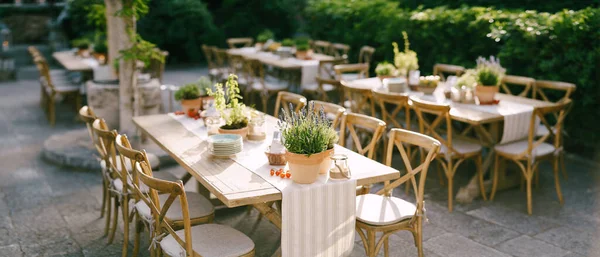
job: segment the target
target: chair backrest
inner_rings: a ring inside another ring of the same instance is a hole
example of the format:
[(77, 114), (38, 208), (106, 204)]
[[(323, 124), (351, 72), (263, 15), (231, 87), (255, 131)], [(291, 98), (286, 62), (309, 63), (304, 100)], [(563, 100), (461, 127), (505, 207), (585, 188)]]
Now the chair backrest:
[(353, 73), (358, 75), (357, 79), (364, 78), (368, 78), (369, 76), (369, 64), (367, 63), (357, 63), (355, 64), (340, 64), (336, 65), (333, 67), (335, 72), (336, 72), (337, 79), (341, 81), (342, 79), (342, 75), (346, 73)]
[[(384, 187), (375, 194), (384, 195), (390, 195), (392, 190), (406, 182), (411, 183), (416, 200), (416, 212), (412, 219), (415, 219), (423, 214), (424, 208), (424, 193), (427, 174), (430, 163), (434, 160), (441, 146), (439, 141), (431, 137), (411, 131), (394, 128), (388, 133), (388, 143), (386, 153), (386, 165), (391, 167), (392, 163), (393, 154), (396, 148), (399, 152), (405, 167), (407, 173), (391, 183), (386, 182)], [(421, 164), (415, 168), (412, 167), (409, 154), (408, 155), (405, 147), (409, 147), (416, 146), (423, 149), (427, 152)], [(418, 185), (416, 178), (419, 174)]]
[(313, 100), (308, 103), (310, 104), (314, 104), (314, 110), (319, 112), (322, 108), (327, 117), (332, 121), (332, 126), (335, 130), (337, 128), (341, 121), (341, 119), (346, 110), (344, 107), (332, 103), (315, 100)]
[(457, 77), (461, 75), (465, 72), (465, 68), (461, 66), (456, 65), (444, 64), (435, 64), (433, 70), (433, 75), (437, 75), (440, 76), (441, 80), (443, 81), (447, 80), (445, 75), (448, 74), (457, 76)]
[(110, 130), (107, 125), (104, 119), (96, 119), (93, 123), (94, 134), (98, 137), (96, 141), (100, 156), (105, 162), (107, 175), (108, 175), (113, 179), (121, 176), (117, 173), (116, 160), (117, 162), (115, 143), (115, 139), (118, 134), (116, 130)]
[(95, 146), (96, 144), (96, 137), (94, 134), (93, 128), (93, 124), (97, 117), (90, 107), (89, 108), (87, 105), (80, 108), (79, 113), (80, 118), (84, 121), (88, 130), (89, 135)]
[(213, 51), (213, 47), (212, 46), (208, 46), (204, 44), (202, 44), (202, 50), (206, 59), (208, 66), (209, 70), (217, 68), (215, 55)]
[[(510, 75), (506, 75), (502, 78), (501, 85), (501, 89), (505, 91), (504, 92), (508, 94), (515, 95), (523, 97), (527, 97), (527, 96), (529, 92), (533, 87), (535, 83), (535, 79), (528, 77)], [(519, 87), (523, 89), (519, 91), (521, 92), (515, 92), (513, 93), (510, 89), (510, 85), (520, 86)]]
[(246, 72), (244, 62), (245, 62), (244, 57), (240, 55), (227, 53), (228, 67), (230, 75), (231, 74), (239, 74), (242, 72)]
[(280, 91), (277, 95), (274, 113), (274, 117), (278, 117), (280, 109), (281, 107), (286, 113), (290, 114), (291, 112), (290, 108), (293, 108), (293, 112), (297, 112), (303, 108), (307, 104), (307, 100), (304, 96), (297, 94), (289, 92), (284, 91)]
[[(562, 130), (564, 122), (572, 103), (572, 100), (568, 99), (560, 102), (553, 106), (545, 107), (536, 107), (533, 112), (529, 127), (528, 142), (528, 147), (526, 151), (520, 154), (522, 156), (529, 156), (533, 159), (533, 149), (552, 138), (553, 146), (558, 150), (562, 145)], [(540, 137), (539, 138), (536, 132), (540, 122), (550, 132)]]
[(330, 53), (331, 43), (327, 41), (317, 40), (315, 41), (313, 41), (312, 46), (315, 53), (325, 54), (329, 54)]
[[(386, 123), (379, 119), (366, 115), (354, 113), (345, 113), (342, 117), (340, 132), (340, 145), (345, 146), (347, 137), (349, 134), (352, 139), (356, 152), (373, 160), (376, 147), (386, 128)], [(370, 134), (370, 140), (367, 139), (364, 144), (357, 133), (357, 129), (364, 131)]]
[(229, 38), (226, 40), (230, 49), (244, 47), (248, 47), (252, 46), (253, 42), (253, 38)]
[(365, 112), (372, 116), (376, 116), (375, 107), (375, 103), (373, 99), (372, 92), (370, 88), (355, 87), (349, 82), (343, 80), (340, 81), (342, 92), (342, 103), (345, 103), (346, 99), (348, 101), (351, 111), (355, 113), (363, 113)]
[(336, 58), (347, 58), (349, 50), (350, 50), (350, 46), (346, 44), (338, 43), (332, 43), (330, 49), (330, 54), (334, 56)]
[(359, 54), (358, 62), (361, 63), (366, 63), (370, 64), (372, 60), (372, 57), (375, 51), (375, 48), (368, 46), (364, 45), (366, 46), (361, 47)]
[(557, 81), (540, 80), (536, 80), (535, 83), (532, 98), (539, 99), (544, 101), (557, 102), (561, 102), (570, 99), (571, 94), (576, 90), (576, 85), (572, 83)]
[[(192, 246), (191, 224), (188, 201), (186, 195), (184, 186), (182, 181), (173, 182), (159, 179), (153, 177), (150, 164), (144, 160), (139, 162), (139, 169), (135, 169), (134, 181), (132, 189), (135, 195), (141, 195), (140, 200), (145, 202), (149, 208), (152, 216), (152, 220), (154, 229), (151, 238), (159, 240), (163, 238), (167, 235), (171, 235), (175, 240), (186, 252), (188, 256), (192, 256), (194, 252)], [(181, 238), (171, 226), (166, 218), (167, 211), (173, 206), (173, 203), (178, 197), (181, 208), (184, 233), (184, 238)], [(145, 195), (139, 187), (139, 181), (149, 188), (149, 192)], [(158, 193), (168, 195), (167, 200), (161, 205)]]
[[(138, 201), (143, 197), (143, 194), (138, 194), (131, 186), (134, 184), (139, 186), (139, 182), (134, 170), (139, 168), (141, 163), (145, 163), (149, 164), (148, 158), (145, 150), (140, 151), (132, 148), (131, 144), (126, 135), (117, 135), (115, 139), (115, 143), (116, 149), (119, 154), (120, 167), (123, 169), (119, 171), (121, 179), (124, 185), (123, 189), (123, 193), (127, 194), (129, 190), (133, 191), (133, 199)], [(151, 169), (145, 174), (152, 175)]]
[(36, 56), (41, 56), (41, 54), (37, 48), (33, 46), (29, 46), (28, 49), (28, 51), (32, 57), (33, 58), (38, 57)]
[(216, 47), (211, 47), (212, 56), (214, 57), (214, 62), (217, 68), (229, 68), (228, 56), (227, 49), (223, 49)]
[(317, 76), (317, 79), (334, 81), (338, 81), (336, 78), (336, 73), (334, 69), (336, 65), (344, 64), (347, 60), (339, 58), (341, 59), (323, 60), (319, 60), (319, 64)]
[[(411, 102), (419, 123), (419, 131), (423, 134), (432, 137), (437, 140), (443, 145), (448, 148), (449, 153), (445, 153), (449, 156), (453, 154), (460, 155), (459, 152), (454, 149), (452, 143), (452, 120), (450, 114), (450, 106), (446, 104), (439, 104), (421, 100), (415, 97), (410, 97)], [(434, 115), (433, 121), (431, 121), (425, 117), (425, 114)], [(439, 131), (443, 128), (445, 131), (445, 137), (441, 135)]]
[[(264, 64), (260, 61), (256, 59), (252, 59), (243, 57), (240, 58), (241, 62), (242, 68), (241, 72), (236, 73), (241, 74), (245, 79), (247, 84), (246, 91), (253, 90), (251, 89), (256, 89), (255, 86), (260, 86), (264, 94), (267, 94), (267, 89), (265, 85), (265, 71)], [(234, 62), (237, 62), (236, 56)]]
[[(409, 98), (408, 95), (383, 91), (379, 89), (372, 89), (373, 101), (379, 105), (381, 110), (382, 119), (390, 126), (398, 128), (410, 129), (410, 106), (408, 103)], [(402, 113), (404, 113), (404, 124), (401, 124), (400, 120), (402, 120)]]

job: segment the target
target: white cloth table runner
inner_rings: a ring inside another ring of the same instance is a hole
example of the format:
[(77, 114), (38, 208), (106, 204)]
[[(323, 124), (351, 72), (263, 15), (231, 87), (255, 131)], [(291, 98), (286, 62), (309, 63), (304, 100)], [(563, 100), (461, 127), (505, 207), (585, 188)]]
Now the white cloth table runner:
[[(304, 185), (293, 183), (292, 179), (284, 179), (270, 175), (270, 168), (280, 169), (284, 166), (270, 166), (264, 153), (272, 140), (272, 127), (267, 132), (267, 139), (260, 142), (244, 141), (243, 152), (235, 156), (233, 160), (264, 179), (282, 192), (282, 229), (281, 248), (283, 257), (308, 257), (312, 256), (327, 257), (347, 256), (351, 253), (354, 245), (356, 180), (330, 180), (327, 175), (320, 175), (317, 181), (312, 184)], [(170, 112), (169, 116), (179, 122), (188, 130), (195, 135), (203, 139), (207, 139), (207, 130), (202, 121), (189, 118), (184, 115), (175, 115)], [(352, 156), (357, 154), (337, 145), (334, 152), (347, 154), (349, 156), (348, 163), (352, 170), (368, 170), (368, 167), (363, 167), (354, 162)]]

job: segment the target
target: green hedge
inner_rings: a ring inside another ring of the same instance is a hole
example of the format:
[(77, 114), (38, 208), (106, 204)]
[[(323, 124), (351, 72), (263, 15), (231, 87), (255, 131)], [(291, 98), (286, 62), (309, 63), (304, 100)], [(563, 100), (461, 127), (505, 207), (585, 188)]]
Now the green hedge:
[(517, 10), (500, 10), (492, 8), (474, 7), (462, 7), (454, 10), (444, 7), (410, 10), (400, 8), (397, 2), (390, 0), (357, 1), (339, 0), (309, 1), (305, 14), (308, 32), (313, 38), (346, 43), (352, 45), (351, 59), (357, 60), (358, 50), (363, 45), (370, 45), (376, 47), (375, 62), (393, 59), (391, 41), (403, 42), (401, 31), (408, 31), (412, 49), (418, 53), (420, 70), (426, 74), (431, 72), (435, 62), (455, 64), (472, 67), (478, 56), (498, 55), (509, 74), (528, 76), (538, 79), (557, 80), (571, 82), (577, 84), (577, 90), (573, 95), (574, 107), (566, 122), (567, 137), (565, 143), (570, 151), (590, 156), (599, 148), (600, 136), (596, 121), (600, 120), (600, 112), (595, 111), (600, 108), (600, 89), (597, 85), (600, 80), (600, 74), (597, 70), (600, 62), (600, 9), (590, 8), (574, 11), (563, 11), (551, 14)]

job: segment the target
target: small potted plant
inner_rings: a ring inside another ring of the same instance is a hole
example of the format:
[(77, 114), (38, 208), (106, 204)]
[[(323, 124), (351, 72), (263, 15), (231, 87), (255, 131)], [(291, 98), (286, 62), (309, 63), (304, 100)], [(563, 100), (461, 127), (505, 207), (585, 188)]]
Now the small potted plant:
[(475, 69), (475, 77), (477, 84), (475, 88), (475, 95), (478, 99), (480, 104), (489, 104), (494, 102), (494, 98), (495, 94), (499, 91), (499, 85), (501, 80), (505, 73), (505, 69), (500, 65), (500, 60), (491, 55), (489, 60), (482, 57), (477, 58), (477, 65)]
[(386, 61), (382, 62), (377, 64), (376, 69), (375, 67), (375, 72), (378, 78), (383, 81), (383, 79), (388, 78), (393, 78), (396, 72), (396, 69), (394, 65)]
[(195, 81), (194, 83), (189, 83), (181, 87), (175, 92), (174, 96), (177, 101), (181, 101), (181, 104), (183, 108), (183, 111), (187, 113), (189, 117), (195, 117), (198, 111), (202, 105), (202, 93), (198, 85)]
[(311, 50), (309, 44), (299, 44), (301, 45), (296, 45), (296, 50), (295, 55), (297, 59), (305, 60), (310, 59), (310, 58), (312, 55), (312, 48)]
[(256, 39), (257, 43), (255, 45), (256, 48), (261, 49), (266, 42), (271, 39), (274, 39), (274, 34), (271, 30), (267, 29), (266, 29), (259, 33)]
[(402, 32), (404, 39), (404, 51), (400, 52), (398, 48), (398, 44), (394, 41), (392, 44), (394, 48), (394, 63), (400, 76), (407, 76), (410, 71), (416, 70), (419, 68), (417, 54), (416, 52), (409, 49), (410, 44), (409, 42), (407, 33), (404, 31)]
[(90, 40), (89, 40), (86, 38), (80, 38), (72, 41), (71, 40), (71, 45), (72, 43), (73, 47), (77, 48), (77, 55), (85, 57), (88, 57), (89, 55)]
[(314, 109), (314, 102), (303, 108), (300, 112), (291, 114), (287, 112), (283, 111), (283, 115), (280, 117), (279, 126), (281, 130), (282, 142), (286, 149), (285, 157), (288, 162), (293, 181), (302, 184), (309, 184), (316, 181), (320, 173), (325, 173), (330, 168), (331, 164), (330, 158), (333, 154), (333, 148), (339, 139), (336, 131), (332, 128), (330, 120), (326, 116), (323, 110), (316, 112)]
[(287, 39), (282, 40), (281, 45), (284, 47), (293, 47), (295, 44), (294, 40), (289, 38), (285, 38)]
[(105, 64), (107, 59), (106, 56), (108, 52), (108, 48), (106, 40), (99, 40), (94, 44), (93, 49), (93, 56), (97, 59), (100, 64)]
[(236, 134), (240, 135), (245, 139), (248, 133), (248, 118), (245, 114), (245, 105), (239, 101), (242, 99), (237, 79), (238, 77), (234, 74), (230, 74), (224, 87), (222, 83), (216, 83), (214, 92), (211, 88), (208, 91), (208, 95), (214, 97), (215, 107), (225, 121), (226, 124), (219, 128), (219, 133), (224, 134)]

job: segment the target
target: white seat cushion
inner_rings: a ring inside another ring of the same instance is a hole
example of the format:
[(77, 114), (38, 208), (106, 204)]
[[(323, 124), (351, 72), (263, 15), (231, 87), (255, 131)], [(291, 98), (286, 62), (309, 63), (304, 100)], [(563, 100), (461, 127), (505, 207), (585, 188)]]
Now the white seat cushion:
[[(241, 256), (250, 252), (254, 249), (254, 242), (244, 234), (230, 227), (217, 224), (205, 224), (191, 227), (192, 247), (195, 253), (204, 257), (226, 257)], [(185, 251), (172, 235), (167, 235), (160, 243), (161, 249), (167, 256), (176, 257), (185, 256)], [(185, 241), (184, 230), (180, 230), (175, 233), (183, 240)]]
[(377, 225), (386, 225), (393, 224), (406, 219), (413, 217), (416, 212), (416, 205), (396, 197), (390, 197), (373, 194), (364, 194), (356, 197), (356, 216), (358, 220), (368, 224)]
[[(502, 153), (513, 155), (518, 155), (527, 151), (528, 145), (528, 140), (524, 140), (511, 143), (500, 145), (495, 146), (494, 148), (497, 152)], [(534, 148), (532, 152), (534, 156), (543, 156), (554, 152), (556, 148), (552, 145), (544, 142), (539, 145), (535, 148)]]
[(344, 73), (346, 74), (341, 74), (341, 80), (348, 81), (356, 80), (359, 79), (359, 74), (357, 73)]
[(268, 90), (271, 91), (278, 91), (285, 90), (287, 89), (287, 85), (282, 83), (279, 83), (265, 82), (264, 85), (263, 84), (259, 82), (254, 82), (256, 83), (253, 83), (252, 87), (254, 90), (261, 91), (263, 90), (263, 86)]
[[(465, 154), (474, 153), (482, 150), (482, 146), (476, 143), (474, 143), (458, 138), (454, 138), (453, 136), (452, 141), (452, 148), (458, 152), (460, 154)], [(443, 155), (448, 153), (448, 148), (444, 145), (442, 145), (440, 151)]]
[[(187, 196), (190, 219), (205, 217), (214, 213), (214, 208), (211, 202), (203, 196), (197, 193), (193, 192), (186, 192), (186, 196)], [(183, 216), (179, 198), (176, 198), (173, 203), (171, 207), (167, 210), (166, 216), (169, 220), (174, 221), (179, 220), (183, 220)], [(147, 204), (143, 201), (138, 201), (135, 205), (137, 212), (148, 220), (152, 219), (151, 211)], [(169, 194), (159, 194), (159, 199), (161, 206), (165, 203), (169, 196)]]
[[(311, 91), (317, 91), (318, 87), (318, 84), (314, 83), (316, 84), (312, 84), (302, 85), (301, 88), (302, 90)], [(327, 92), (335, 90), (335, 87), (329, 84), (323, 84), (323, 90)]]

